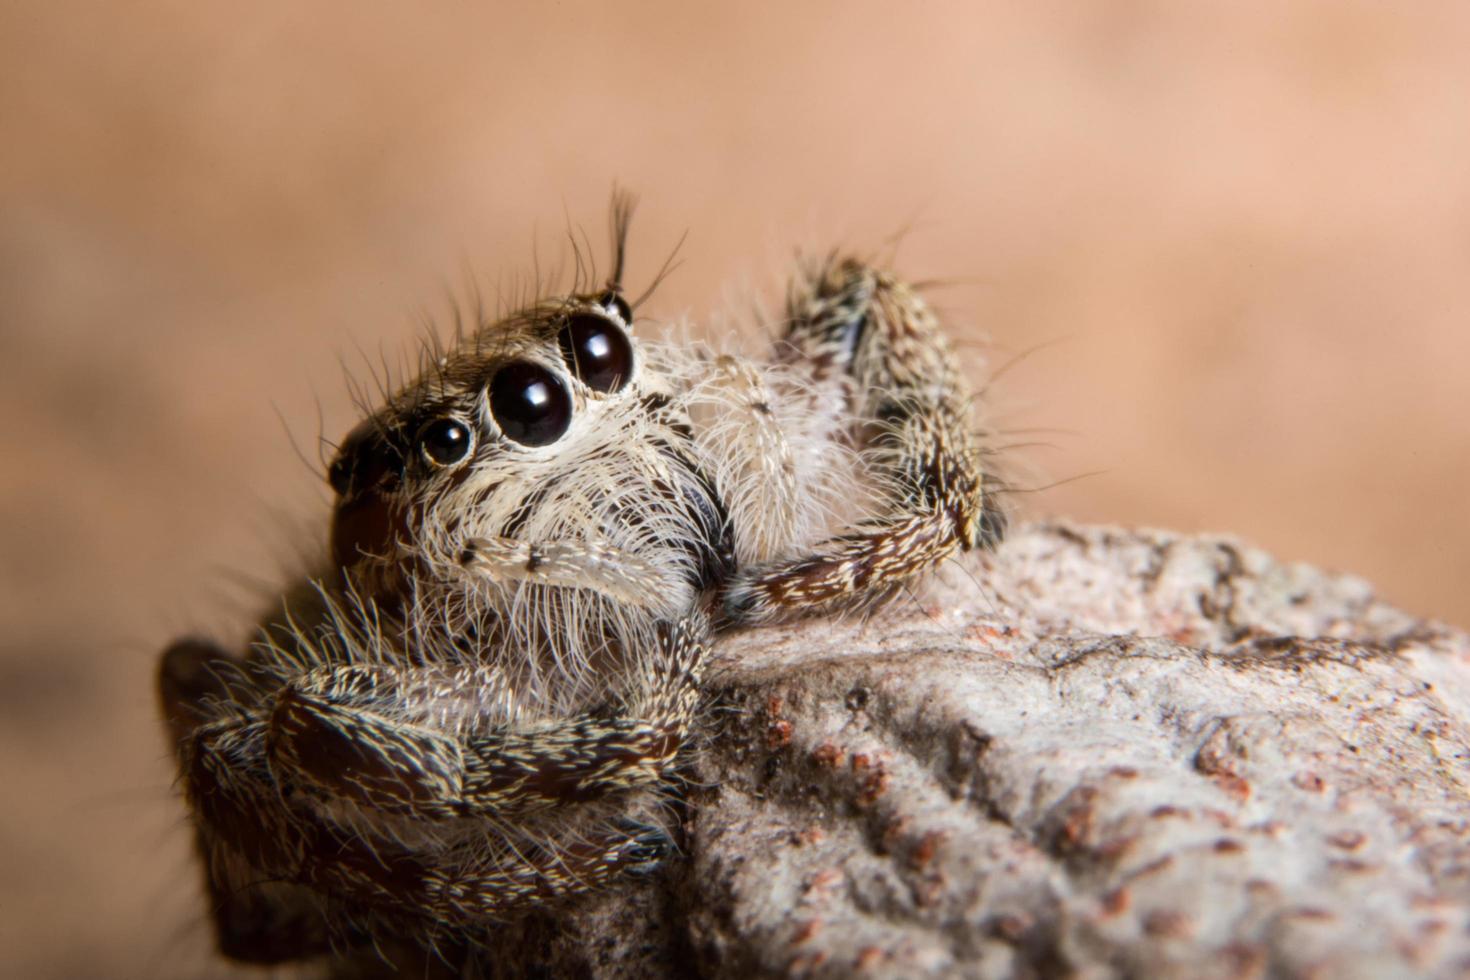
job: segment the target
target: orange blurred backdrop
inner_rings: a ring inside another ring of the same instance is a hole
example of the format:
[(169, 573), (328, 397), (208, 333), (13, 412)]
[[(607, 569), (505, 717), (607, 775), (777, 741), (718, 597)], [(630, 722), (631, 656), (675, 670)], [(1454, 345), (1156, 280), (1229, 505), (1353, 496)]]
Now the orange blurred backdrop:
[(995, 388), (999, 426), (1011, 432), (1032, 485), (1076, 479), (1019, 501), (1023, 513), (1236, 534), (1285, 558), (1361, 573), (1403, 608), (1470, 625), (1470, 392), (1470, 5), (1313, 0), (1185, 5), (1154, 0), (1052, 4), (885, 3), (532, 5), (307, 3), (93, 5), (31, 2), (0, 5), (0, 418), (4, 430), (0, 754), (8, 778), (0, 819), (0, 960), (17, 976), (216, 975), (150, 691), (155, 653), (174, 632), (203, 628), (233, 638), (318, 527), (326, 496), (306, 457), (352, 422), (347, 373), (399, 356), (472, 273), (489, 293), (530, 269), (534, 240), (552, 258), (570, 222), (600, 245), (613, 181), (640, 192), (630, 281), (647, 281), (687, 230), (680, 266), (647, 307), (668, 321), (775, 298), (796, 247), (890, 250), (904, 275), (946, 284), (932, 292), (977, 368), (1025, 356)]

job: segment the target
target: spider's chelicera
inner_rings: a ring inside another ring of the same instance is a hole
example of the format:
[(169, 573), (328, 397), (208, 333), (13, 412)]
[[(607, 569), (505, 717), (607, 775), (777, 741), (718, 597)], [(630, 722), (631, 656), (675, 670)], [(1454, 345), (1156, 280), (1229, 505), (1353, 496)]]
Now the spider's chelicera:
[(285, 594), (248, 651), (238, 656), (202, 640), (179, 641), (162, 657), (162, 702), (205, 865), (218, 939), (227, 956), (270, 963), (358, 944), (476, 942), (496, 923), (650, 867), (667, 853), (674, 770), (694, 724), (707, 645), (716, 631), (788, 616), (870, 605), (960, 550), (992, 547), (1004, 529), (967, 386), (930, 309), (903, 281), (857, 258), (832, 257), (803, 266), (791, 289), (780, 339), (766, 362), (638, 337), (621, 282), (628, 207), (614, 207), (615, 272), (604, 290), (545, 299), (494, 322), (478, 323), (345, 437), (327, 474), (335, 495), (328, 560)]

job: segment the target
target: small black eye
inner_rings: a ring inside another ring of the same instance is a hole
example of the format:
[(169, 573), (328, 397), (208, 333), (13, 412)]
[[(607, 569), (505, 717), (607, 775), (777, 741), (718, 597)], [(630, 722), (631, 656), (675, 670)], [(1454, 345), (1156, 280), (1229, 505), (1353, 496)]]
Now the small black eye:
[(403, 460), (397, 448), (389, 442), (381, 425), (370, 419), (361, 423), (349, 433), (340, 446), (336, 458), (328, 469), (328, 481), (340, 498), (381, 488), (396, 481), (401, 474)]
[(332, 463), (328, 470), (328, 482), (336, 493), (340, 496), (345, 495), (351, 487), (352, 467), (351, 461), (347, 457), (339, 455)]
[(576, 314), (571, 316), (559, 335), (558, 340), (565, 359), (577, 377), (595, 391), (609, 393), (620, 389), (630, 376), (633, 364), (633, 355), (631, 343), (625, 332), (611, 320), (592, 314)]
[(610, 289), (599, 297), (599, 302), (602, 307), (612, 312), (616, 312), (621, 319), (624, 325), (631, 326), (633, 321), (632, 310), (626, 299), (619, 292)]
[(473, 441), (469, 428), (462, 422), (453, 418), (440, 418), (429, 422), (419, 431), (418, 442), (426, 456), (433, 462), (440, 465), (450, 465), (464, 459), (471, 449)]
[(571, 397), (564, 383), (550, 370), (529, 362), (514, 362), (501, 368), (491, 381), (489, 397), (491, 410), (496, 423), (507, 437), (528, 446), (544, 446), (556, 441), (570, 425), (572, 410)]

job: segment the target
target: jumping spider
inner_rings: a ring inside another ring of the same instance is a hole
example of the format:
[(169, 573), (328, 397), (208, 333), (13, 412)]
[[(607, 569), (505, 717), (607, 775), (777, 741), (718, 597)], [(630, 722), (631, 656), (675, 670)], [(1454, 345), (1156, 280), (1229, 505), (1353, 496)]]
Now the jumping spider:
[(329, 561), (289, 589), (240, 657), (202, 640), (180, 640), (164, 653), (159, 674), (163, 708), (205, 865), (218, 943), (228, 957), (276, 963), (347, 947), (404, 942), (427, 948), (481, 942), (493, 924), (650, 867), (668, 850), (668, 795), (697, 710), (702, 666), (713, 631), (790, 615), (871, 604), (958, 551), (994, 546), (1005, 529), (965, 382), (933, 314), (909, 285), (858, 259), (832, 256), (803, 266), (790, 290), (783, 332), (768, 363), (637, 337), (621, 274), (630, 207), (614, 206), (615, 269), (605, 288), (542, 299), (495, 322), (477, 322), (344, 438), (327, 473), (334, 495)]

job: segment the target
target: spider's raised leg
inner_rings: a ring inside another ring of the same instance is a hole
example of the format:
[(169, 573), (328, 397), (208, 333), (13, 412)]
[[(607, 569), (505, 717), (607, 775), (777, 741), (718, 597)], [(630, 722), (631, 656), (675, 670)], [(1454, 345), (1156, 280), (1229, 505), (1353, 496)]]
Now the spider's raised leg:
[(956, 550), (993, 547), (1004, 532), (1004, 518), (996, 503), (994, 479), (983, 468), (983, 450), (970, 419), (971, 395), (935, 316), (907, 284), (856, 259), (833, 257), (812, 267), (794, 286), (788, 302), (789, 326), (778, 351), (782, 360), (806, 362), (818, 384), (846, 376), (851, 382), (851, 407), (859, 431), (852, 434), (873, 464), (875, 482), (883, 489), (879, 514), (814, 547), (810, 554), (753, 569), (727, 590), (726, 611), (736, 621), (759, 622), (791, 611), (857, 602), (880, 595), (943, 560)]
[(411, 667), (337, 666), (308, 671), (282, 689), (269, 716), (272, 766), (316, 790), (376, 810), (426, 820), (445, 820), (474, 815), (504, 816), (596, 799), (618, 791), (662, 782), (683, 743), (697, 701), (706, 630), (703, 620), (692, 618), (657, 628), (658, 649), (618, 711), (535, 724), (521, 718), (514, 729), (474, 730), (473, 718), (491, 716), (510, 696), (494, 672)]

